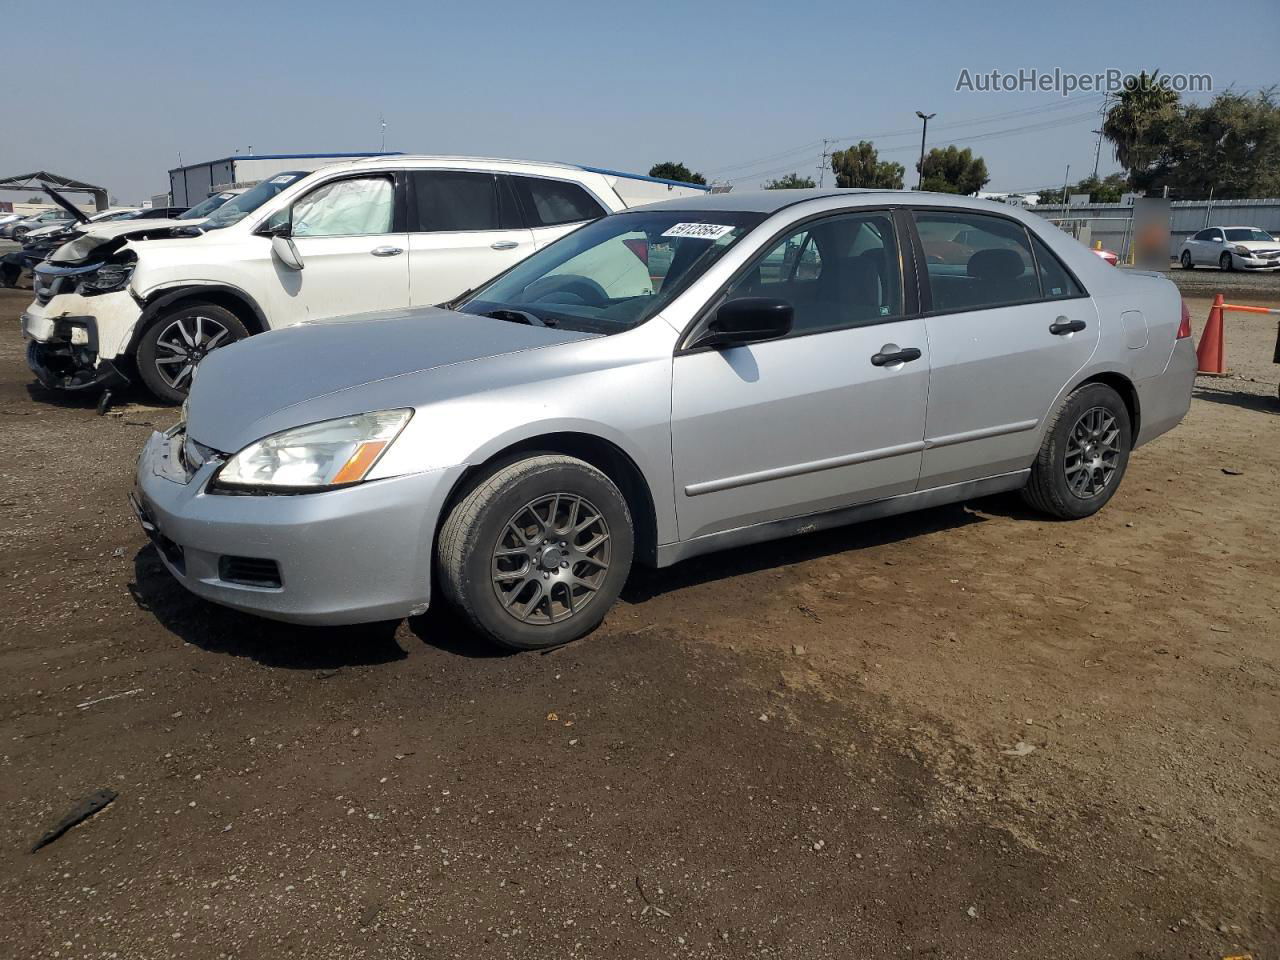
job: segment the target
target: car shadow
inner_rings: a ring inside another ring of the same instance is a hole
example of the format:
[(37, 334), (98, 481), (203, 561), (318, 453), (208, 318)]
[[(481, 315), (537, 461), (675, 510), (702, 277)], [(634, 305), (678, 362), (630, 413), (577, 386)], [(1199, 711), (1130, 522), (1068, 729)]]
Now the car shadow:
[(127, 586), (137, 606), (153, 615), (161, 626), (180, 639), (210, 652), (252, 659), (266, 666), (298, 670), (321, 670), (352, 666), (375, 665), (403, 659), (408, 655), (396, 639), (398, 621), (338, 627), (316, 627), (282, 623), (235, 611), (196, 597), (179, 584), (165, 568), (153, 546), (147, 545), (134, 556), (134, 580)]
[[(927, 534), (983, 522), (985, 518), (973, 511), (967, 503), (958, 503), (849, 525), (809, 534), (804, 534), (704, 555), (661, 569), (635, 565), (621, 596), (626, 603), (638, 604), (676, 590), (707, 583), (912, 539)], [(986, 508), (993, 502), (1004, 498), (991, 497), (972, 502)]]
[(1214, 389), (1197, 385), (1193, 390), (1193, 398), (1214, 403), (1229, 405), (1257, 412), (1280, 413), (1280, 397), (1239, 391)]

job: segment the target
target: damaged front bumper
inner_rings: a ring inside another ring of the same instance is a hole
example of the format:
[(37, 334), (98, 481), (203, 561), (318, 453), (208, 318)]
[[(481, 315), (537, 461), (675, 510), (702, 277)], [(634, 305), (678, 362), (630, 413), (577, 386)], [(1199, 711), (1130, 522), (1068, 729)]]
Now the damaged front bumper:
[(28, 316), (23, 316), (23, 328), (27, 341), (27, 364), (41, 384), (50, 389), (76, 391), (95, 388), (114, 389), (128, 385), (130, 381), (112, 361), (100, 357), (96, 322), (94, 317), (64, 317), (55, 322), (48, 336), (42, 340), (35, 339), (28, 334)]
[(27, 344), (27, 365), (43, 385), (56, 390), (115, 389), (130, 383), (119, 362), (141, 310), (128, 291), (87, 297), (71, 294), (61, 294), (46, 299), (39, 295), (22, 316), (22, 332)]

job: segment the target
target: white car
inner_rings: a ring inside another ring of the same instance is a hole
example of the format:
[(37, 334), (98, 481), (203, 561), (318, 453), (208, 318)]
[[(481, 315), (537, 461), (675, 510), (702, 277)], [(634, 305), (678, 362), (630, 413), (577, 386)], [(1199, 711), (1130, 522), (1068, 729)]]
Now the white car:
[[(584, 223), (640, 204), (704, 193), (704, 187), (572, 165), (486, 159), (394, 156), (345, 161), (308, 173), (283, 173), (226, 203), (197, 227), (149, 229), (136, 233), (93, 230), (58, 249), (35, 273), (35, 299), (22, 318), (29, 365), (44, 385), (58, 389), (121, 386), (135, 374), (161, 400), (180, 403), (188, 391), (197, 364), (210, 351), (255, 333), (304, 321), (445, 302), (486, 281)], [(629, 286), (649, 286), (647, 265), (637, 256)]]
[(1183, 242), (1179, 258), (1183, 269), (1192, 269), (1198, 265), (1216, 266), (1225, 271), (1280, 268), (1280, 243), (1266, 231), (1249, 226), (1206, 227)]

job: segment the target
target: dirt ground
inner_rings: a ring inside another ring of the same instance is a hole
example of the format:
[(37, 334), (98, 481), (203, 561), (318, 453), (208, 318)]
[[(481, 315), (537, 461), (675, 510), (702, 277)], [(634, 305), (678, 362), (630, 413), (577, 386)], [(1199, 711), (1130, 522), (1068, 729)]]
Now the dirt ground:
[[(495, 655), (439, 612), (396, 626), (339, 630), (296, 629), (233, 613), (190, 597), (166, 574), (125, 507), (133, 460), (149, 430), (170, 425), (174, 411), (129, 401), (100, 419), (89, 400), (61, 399), (30, 385), (16, 320), (30, 293), (3, 292), (0, 309), (0, 956), (25, 958), (866, 957), (1280, 957), (1280, 495), (1280, 431), (1274, 318), (1231, 316), (1226, 340), (1233, 378), (1200, 380), (1185, 424), (1135, 455), (1120, 493), (1101, 515), (1075, 524), (1045, 522), (1005, 496), (705, 558), (633, 577), (622, 602), (592, 637), (551, 654)], [(78, 800), (104, 786), (119, 793), (108, 808), (33, 855), (32, 842)], [(1280, 306), (1280, 289), (1260, 285), (1246, 302)], [(1190, 304), (1199, 334), (1209, 305), (1197, 287)]]

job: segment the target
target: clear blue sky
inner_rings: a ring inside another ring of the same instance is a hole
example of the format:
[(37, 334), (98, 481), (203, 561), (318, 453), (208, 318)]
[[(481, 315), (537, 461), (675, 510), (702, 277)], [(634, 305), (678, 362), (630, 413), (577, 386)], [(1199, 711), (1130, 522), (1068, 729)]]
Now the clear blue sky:
[[(1216, 87), (1254, 89), (1280, 80), (1280, 10), (1274, 0), (1237, 0), (1225, 6), (1175, 0), (1160, 5), (1082, 0), (1068, 6), (1021, 2), (809, 3), (718, 2), (678, 3), (457, 2), (165, 3), (61, 0), (8, 31), (42, 40), (6, 45), (11, 63), (0, 102), (0, 176), (41, 168), (104, 185), (127, 201), (165, 190), (170, 166), (234, 154), (374, 150), (380, 142), (379, 114), (387, 119), (387, 149), (563, 160), (644, 172), (655, 161), (674, 158), (744, 190), (791, 169), (813, 174), (824, 137), (839, 137), (836, 147), (873, 134), (885, 157), (905, 164), (910, 185), (920, 135), (916, 109), (939, 114), (930, 125), (930, 145), (991, 133), (1002, 134), (967, 143), (987, 159), (993, 189), (1028, 189), (1061, 181), (1068, 161), (1073, 181), (1093, 167), (1097, 97), (1063, 104), (1058, 94), (955, 92), (960, 70), (1013, 72), (1021, 67), (1089, 73), (1114, 68), (1210, 73)], [(950, 124), (1041, 107), (1051, 108), (952, 128)], [(1039, 128), (1012, 136), (1001, 132), (1034, 124)], [(1104, 143), (1102, 171), (1115, 170)]]

